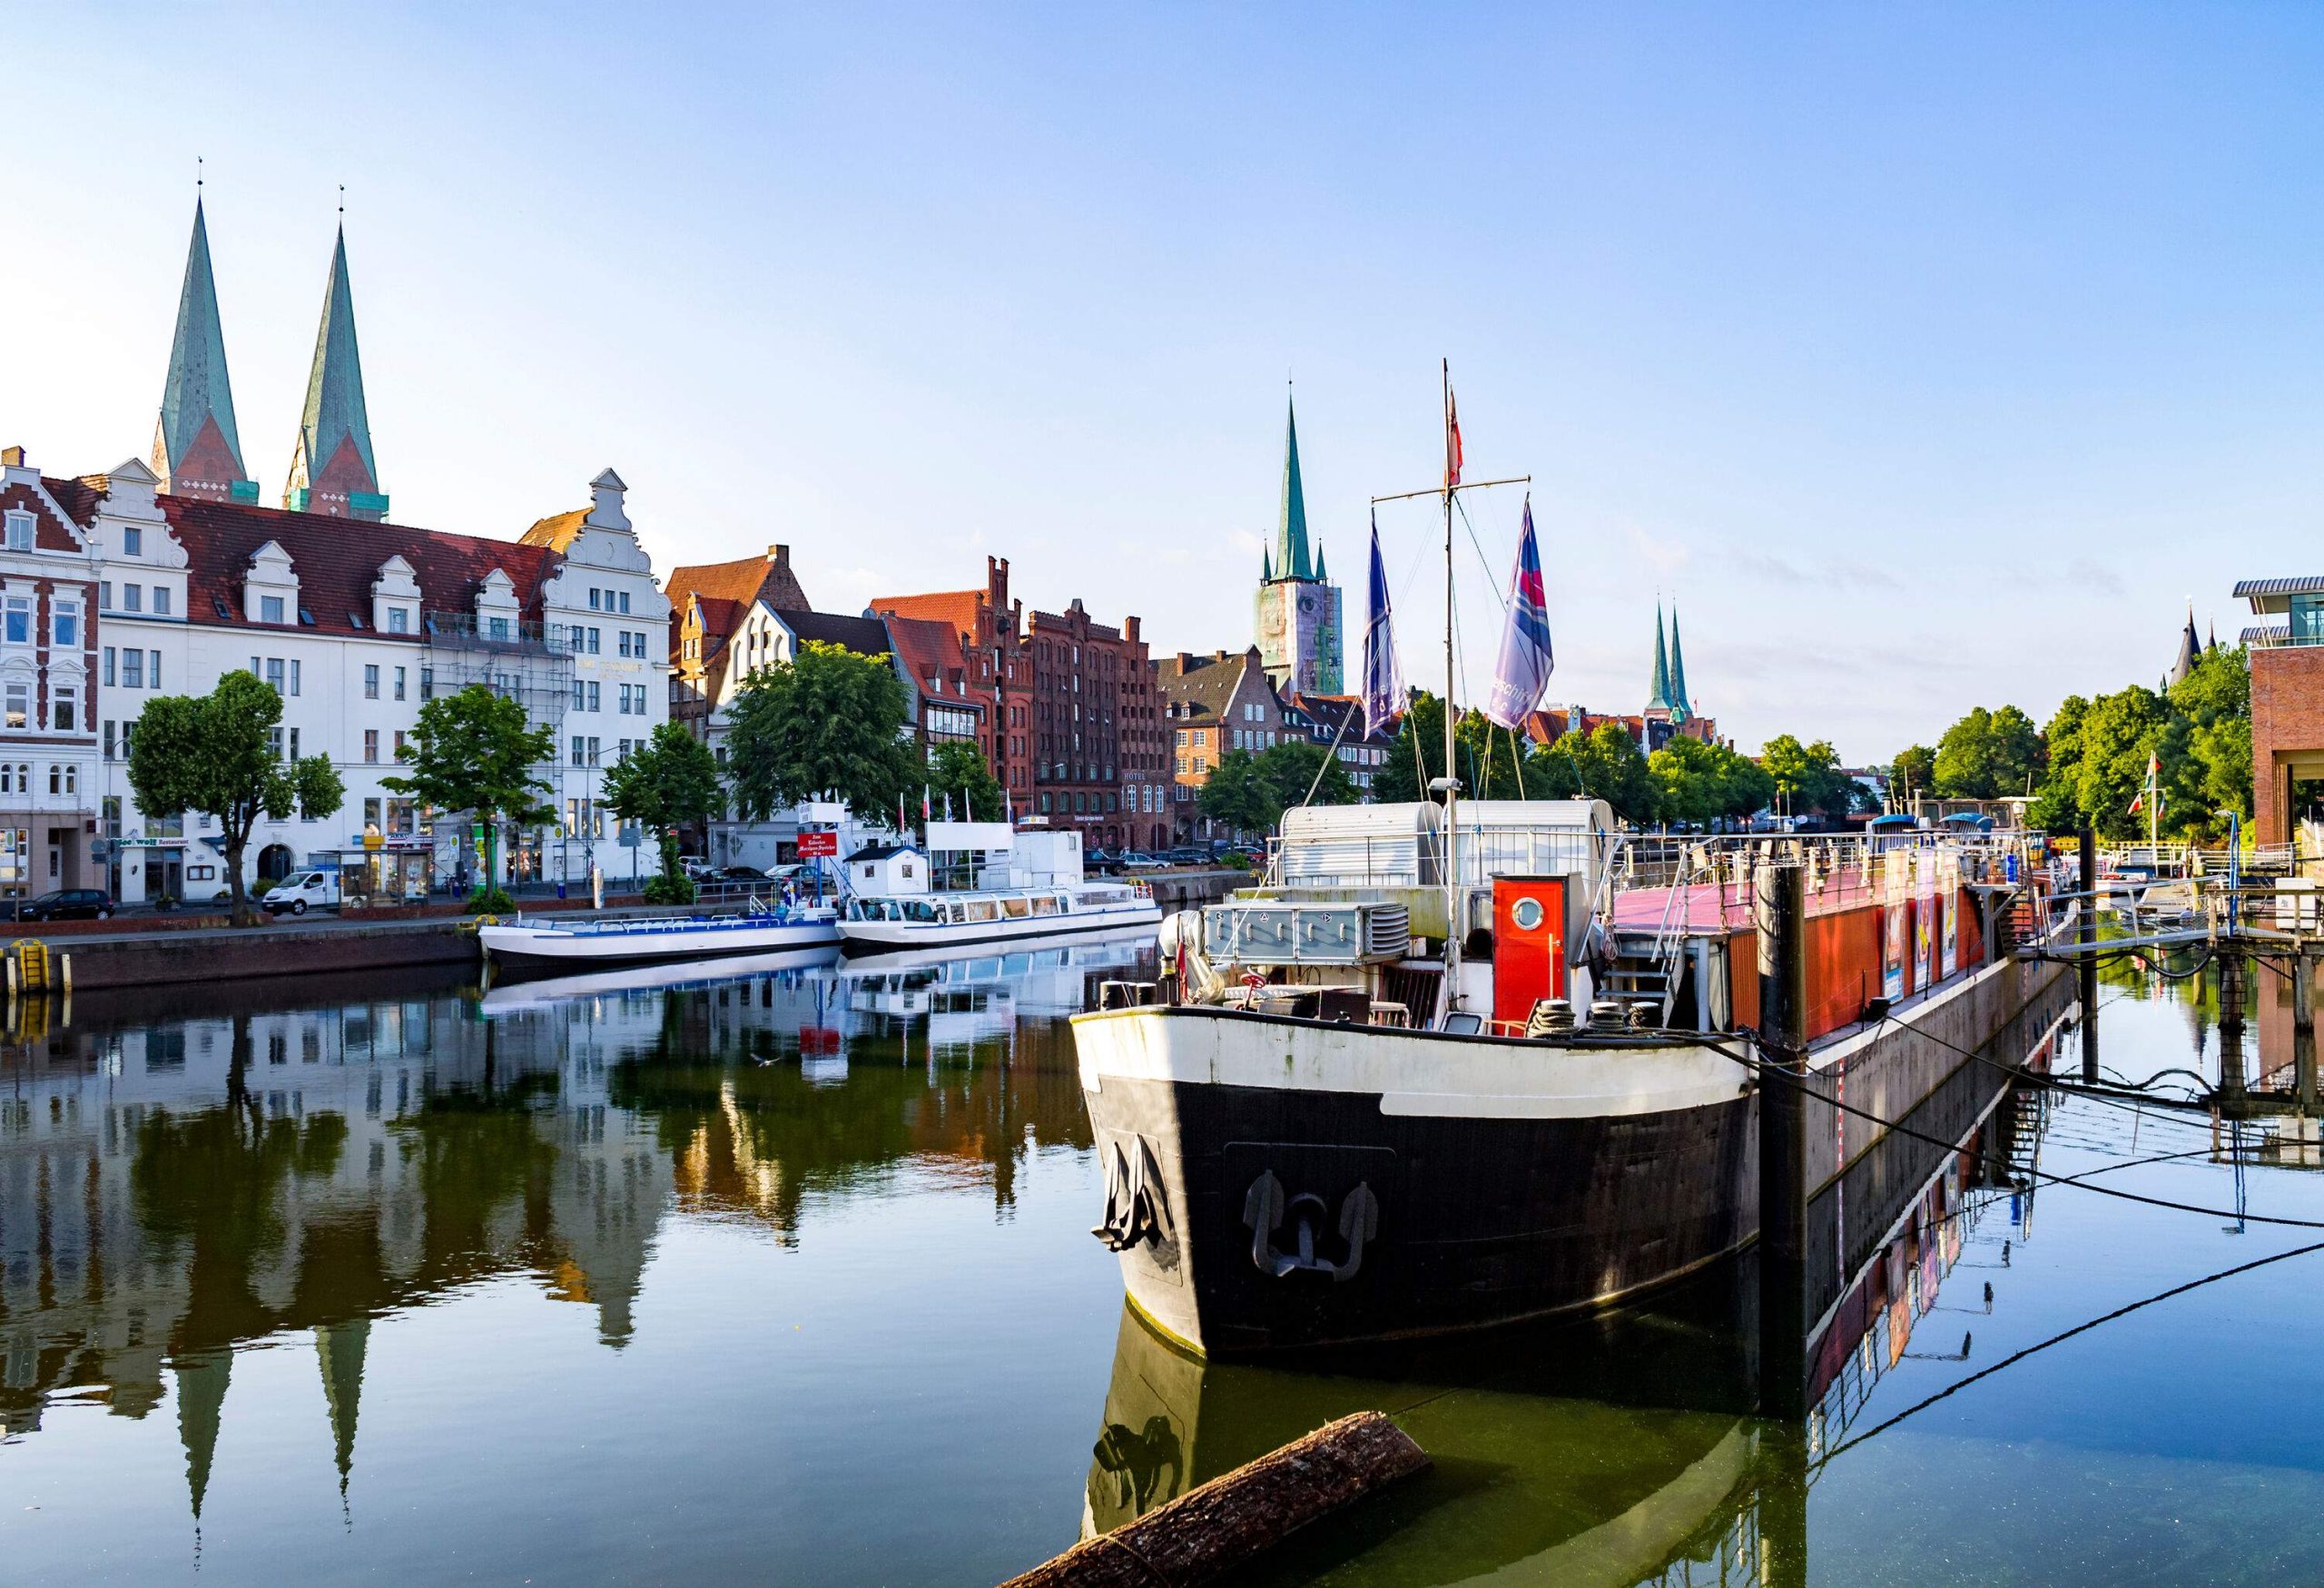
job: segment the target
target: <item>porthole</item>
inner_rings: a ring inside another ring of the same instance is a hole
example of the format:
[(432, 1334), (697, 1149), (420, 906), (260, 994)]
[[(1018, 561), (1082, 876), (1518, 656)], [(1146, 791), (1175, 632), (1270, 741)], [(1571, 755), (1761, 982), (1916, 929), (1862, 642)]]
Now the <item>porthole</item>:
[(1520, 897), (1512, 907), (1511, 916), (1512, 922), (1521, 932), (1536, 932), (1541, 925), (1545, 917), (1544, 908), (1538, 898), (1529, 895)]

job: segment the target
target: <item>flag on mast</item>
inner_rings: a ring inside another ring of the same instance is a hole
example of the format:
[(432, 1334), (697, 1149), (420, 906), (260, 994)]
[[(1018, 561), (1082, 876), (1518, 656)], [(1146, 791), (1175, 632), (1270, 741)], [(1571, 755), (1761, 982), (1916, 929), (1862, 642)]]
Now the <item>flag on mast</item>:
[(923, 823), (932, 820), (932, 803), (930, 784), (924, 784), (922, 807)]
[(1546, 609), (1545, 590), (1529, 498), (1526, 502), (1512, 584), (1505, 629), (1494, 676), (1483, 709), (1488, 720), (1511, 731), (1516, 729), (1537, 705), (1554, 666), (1551, 636)]
[(1408, 708), (1408, 697), (1393, 641), (1389, 589), (1377, 530), (1375, 510), (1372, 530), (1369, 577), (1369, 608), (1364, 645), (1364, 706), (1369, 729), (1375, 734), (1388, 731)]
[(1446, 394), (1447, 404), (1446, 410), (1447, 437), (1446, 441), (1446, 487), (1448, 490), (1461, 484), (1463, 450), (1457, 416), (1457, 399), (1447, 386)]

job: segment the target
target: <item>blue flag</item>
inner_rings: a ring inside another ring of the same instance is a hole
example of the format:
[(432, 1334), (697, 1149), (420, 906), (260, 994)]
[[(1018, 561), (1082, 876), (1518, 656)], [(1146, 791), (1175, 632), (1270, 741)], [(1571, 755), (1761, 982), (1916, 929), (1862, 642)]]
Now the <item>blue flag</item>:
[(1364, 645), (1364, 705), (1369, 731), (1375, 734), (1388, 732), (1407, 710), (1408, 699), (1393, 636), (1389, 589), (1377, 532), (1375, 511), (1372, 529), (1369, 576), (1369, 609)]
[(1539, 704), (1553, 667), (1551, 637), (1546, 611), (1545, 587), (1540, 562), (1529, 498), (1525, 506), (1503, 639), (1483, 715), (1495, 725), (1514, 730)]

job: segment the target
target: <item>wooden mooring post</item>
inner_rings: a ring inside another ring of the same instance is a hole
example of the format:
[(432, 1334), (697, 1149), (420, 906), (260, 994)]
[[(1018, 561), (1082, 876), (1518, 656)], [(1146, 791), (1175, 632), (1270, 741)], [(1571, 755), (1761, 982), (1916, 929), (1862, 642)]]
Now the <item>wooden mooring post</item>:
[(1253, 1557), (1303, 1526), (1430, 1465), (1427, 1455), (1384, 1414), (1372, 1410), (1346, 1416), (1172, 1500), (1122, 1527), (1085, 1540), (1064, 1553), (1002, 1584), (1002, 1588), (1197, 1588)]
[(1760, 867), (1755, 886), (1759, 986), (1758, 1189), (1759, 1193), (1759, 1399), (1763, 1415), (1782, 1420), (1804, 1416), (1807, 1408), (1807, 1015), (1806, 894), (1801, 863), (1784, 859)]

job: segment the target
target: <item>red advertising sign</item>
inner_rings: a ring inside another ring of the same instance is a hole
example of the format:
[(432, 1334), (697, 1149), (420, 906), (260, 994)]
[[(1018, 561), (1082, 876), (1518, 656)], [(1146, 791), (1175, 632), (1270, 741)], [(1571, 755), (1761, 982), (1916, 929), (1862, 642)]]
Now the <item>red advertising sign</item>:
[(811, 831), (799, 833), (797, 841), (797, 853), (803, 860), (820, 857), (837, 857), (838, 835), (836, 832), (826, 831), (819, 832)]

